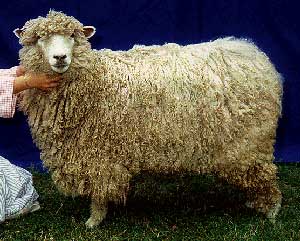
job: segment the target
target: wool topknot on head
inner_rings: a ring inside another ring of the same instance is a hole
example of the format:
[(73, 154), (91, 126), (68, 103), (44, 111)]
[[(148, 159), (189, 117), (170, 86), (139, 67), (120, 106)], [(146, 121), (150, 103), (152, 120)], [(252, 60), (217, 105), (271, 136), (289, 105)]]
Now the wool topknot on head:
[[(35, 44), (40, 48), (42, 56), (41, 56), (40, 60), (57, 73), (63, 73), (69, 69), (73, 57), (72, 55), (74, 46), (79, 44), (81, 47), (84, 42), (95, 34), (95, 27), (91, 26), (83, 26), (78, 20), (71, 16), (67, 16), (61, 12), (54, 11), (50, 11), (46, 17), (39, 17), (36, 19), (30, 20), (26, 22), (23, 28), (14, 30), (15, 35), (20, 39), (20, 43), (24, 46), (31, 46)], [(37, 61), (40, 58), (36, 58)], [(88, 43), (86, 43), (87, 47)]]

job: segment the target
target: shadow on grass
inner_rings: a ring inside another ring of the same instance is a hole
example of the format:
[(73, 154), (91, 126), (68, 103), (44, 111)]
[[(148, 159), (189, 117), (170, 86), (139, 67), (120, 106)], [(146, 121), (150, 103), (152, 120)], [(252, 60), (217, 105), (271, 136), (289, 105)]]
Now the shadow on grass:
[(177, 212), (190, 214), (195, 213), (201, 215), (223, 210), (227, 212), (238, 212), (242, 210), (244, 205), (245, 199), (243, 193), (229, 185), (220, 182), (211, 176), (192, 175), (186, 176), (176, 176), (172, 175), (164, 176), (146, 173), (138, 176), (133, 179), (127, 202), (127, 209), (138, 212), (156, 213), (159, 212)]
[[(142, 173), (132, 180), (126, 206), (110, 204), (106, 222), (113, 222), (113, 219), (119, 216), (144, 217), (152, 217), (158, 214), (160, 215), (183, 216), (190, 217), (190, 215), (208, 215), (219, 212), (222, 216), (224, 212), (234, 216), (235, 214), (243, 212), (246, 215), (253, 212), (245, 208), (244, 204), (246, 200), (241, 192), (226, 184), (220, 182), (211, 176), (192, 175), (186, 176), (173, 176), (175, 175), (164, 176), (146, 173)], [(40, 196), (39, 200), (42, 208), (36, 215), (42, 215), (46, 214), (48, 220), (53, 218), (66, 219), (72, 218), (74, 222), (82, 222), (89, 217), (89, 209), (90, 199), (83, 197), (65, 197), (59, 193), (48, 174), (42, 174), (34, 172), (34, 182)]]

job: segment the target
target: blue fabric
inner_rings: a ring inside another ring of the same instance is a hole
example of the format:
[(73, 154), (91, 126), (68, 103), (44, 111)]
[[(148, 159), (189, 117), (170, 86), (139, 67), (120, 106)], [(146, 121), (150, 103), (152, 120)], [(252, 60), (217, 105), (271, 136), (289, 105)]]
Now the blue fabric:
[[(103, 48), (120, 49), (125, 50), (130, 48), (135, 44), (162, 44), (166, 42), (175, 42), (181, 44), (196, 43), (210, 40), (226, 36), (234, 36), (252, 39), (270, 58), (284, 78), (283, 116), (279, 124), (276, 147), (276, 160), (284, 162), (300, 162), (300, 111), (299, 104), (300, 82), (299, 65), (300, 53), (299, 14), (297, 1), (271, 0), (254, 0), (250, 1), (230, 0), (187, 0), (183, 1), (167, 0), (146, 0), (132, 1), (124, 0), (112, 1), (108, 0), (94, 1), (89, 0), (81, 1), (35, 1), (31, 0), (21, 1), (11, 0), (0, 8), (0, 68), (7, 68), (18, 64), (18, 54), (19, 44), (12, 32), (15, 28), (23, 26), (24, 22), (29, 19), (44, 15), (51, 9), (62, 11), (69, 15), (73, 15), (86, 25), (94, 25), (97, 29), (96, 35), (91, 39), (92, 47), (98, 49)], [(0, 155), (4, 156), (14, 163), (24, 167), (32, 165), (40, 166), (38, 151), (32, 142), (24, 116), (18, 112), (13, 120), (0, 120)]]

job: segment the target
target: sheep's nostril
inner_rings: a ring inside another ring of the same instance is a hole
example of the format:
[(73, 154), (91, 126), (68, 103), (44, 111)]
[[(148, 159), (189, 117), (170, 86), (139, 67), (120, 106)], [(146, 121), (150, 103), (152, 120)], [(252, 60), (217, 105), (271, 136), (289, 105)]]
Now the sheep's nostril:
[(63, 60), (68, 56), (64, 55), (54, 55), (53, 58), (57, 60)]

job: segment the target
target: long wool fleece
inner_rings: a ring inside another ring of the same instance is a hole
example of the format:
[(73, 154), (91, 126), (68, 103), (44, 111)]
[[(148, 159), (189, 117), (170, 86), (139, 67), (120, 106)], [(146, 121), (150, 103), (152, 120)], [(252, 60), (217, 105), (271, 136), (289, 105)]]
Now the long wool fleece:
[(93, 50), (81, 31), (82, 25), (71, 17), (53, 11), (45, 18), (39, 18), (28, 23), (20, 40), (24, 47), (20, 52), (21, 63), (28, 69), (38, 72), (53, 73), (41, 51), (33, 42), (35, 37), (46, 37), (53, 33), (76, 33), (72, 64), (63, 75), (63, 80), (57, 89), (49, 93), (34, 89), (25, 91), (19, 107), (27, 114), (33, 138), (41, 151), (41, 158), (52, 174), (53, 180), (64, 193), (75, 195), (88, 195), (104, 200), (119, 202), (125, 201), (129, 181), (131, 176), (143, 170), (162, 173), (178, 172), (213, 173), (238, 186), (245, 188), (264, 188), (265, 182), (276, 183), (276, 168), (273, 162), (273, 147), (278, 118), (281, 111), (281, 83), (279, 75), (265, 54), (249, 41), (231, 38), (219, 39), (212, 42), (183, 46), (175, 44), (166, 44), (162, 46), (136, 46), (127, 51)]

